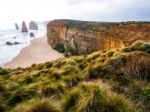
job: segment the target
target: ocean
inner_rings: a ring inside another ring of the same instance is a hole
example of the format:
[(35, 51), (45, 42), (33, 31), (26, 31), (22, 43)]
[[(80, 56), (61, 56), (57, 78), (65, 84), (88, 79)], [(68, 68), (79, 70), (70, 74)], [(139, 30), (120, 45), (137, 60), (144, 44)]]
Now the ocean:
[[(29, 30), (29, 32), (27, 33), (22, 33), (20, 29), (18, 30), (17, 30), (14, 28), (10, 29), (0, 30), (0, 65), (1, 67), (4, 63), (5, 64), (10, 61), (14, 58), (20, 53), (21, 49), (22, 49), (30, 44), (31, 40), (42, 37), (43, 36), (46, 34), (46, 25), (41, 23), (38, 24), (39, 29), (37, 30)], [(33, 32), (35, 36), (36, 37), (30, 37), (30, 32)], [(12, 43), (14, 44), (12, 45), (8, 45), (8, 44)], [(17, 44), (15, 44), (13, 43), (17, 42)]]

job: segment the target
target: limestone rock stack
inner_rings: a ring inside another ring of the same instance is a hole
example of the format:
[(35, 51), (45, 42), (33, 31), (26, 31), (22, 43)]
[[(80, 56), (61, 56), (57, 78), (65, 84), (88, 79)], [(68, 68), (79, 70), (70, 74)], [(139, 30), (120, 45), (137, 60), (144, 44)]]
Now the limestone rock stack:
[(17, 23), (15, 23), (15, 26), (16, 30), (19, 30), (19, 27)]
[(29, 23), (29, 29), (32, 30), (38, 30), (38, 26), (36, 22), (32, 21)]
[(28, 29), (26, 25), (25, 21), (22, 22), (22, 27), (21, 32), (26, 33), (28, 33)]

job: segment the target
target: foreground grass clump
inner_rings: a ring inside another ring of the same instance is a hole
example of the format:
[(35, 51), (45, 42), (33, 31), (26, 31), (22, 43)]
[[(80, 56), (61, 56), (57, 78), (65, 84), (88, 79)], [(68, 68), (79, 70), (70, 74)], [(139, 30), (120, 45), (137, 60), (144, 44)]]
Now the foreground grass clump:
[(137, 112), (139, 111), (135, 110), (133, 104), (125, 99), (125, 98), (121, 96), (116, 94), (109, 91), (108, 90), (109, 88), (105, 85), (101, 83), (97, 83), (97, 82), (95, 83), (84, 83), (80, 85), (67, 94), (65, 98), (64, 99), (62, 106), (64, 110), (64, 112)]
[(22, 105), (17, 105), (19, 106), (15, 108), (13, 112), (62, 112), (58, 103), (55, 101), (51, 99), (38, 99), (31, 101), (26, 104)]
[(7, 101), (10, 106), (15, 106), (16, 104), (24, 101), (34, 97), (37, 96), (37, 92), (34, 90), (26, 88), (27, 89), (23, 88), (19, 88), (17, 89), (13, 92), (11, 92), (8, 98), (8, 101)]

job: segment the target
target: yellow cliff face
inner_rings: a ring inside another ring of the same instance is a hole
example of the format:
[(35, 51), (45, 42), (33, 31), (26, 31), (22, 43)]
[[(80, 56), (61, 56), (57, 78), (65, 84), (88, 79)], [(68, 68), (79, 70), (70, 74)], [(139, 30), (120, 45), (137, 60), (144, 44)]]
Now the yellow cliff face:
[(106, 38), (108, 39), (103, 39), (101, 43), (102, 45), (100, 47), (101, 50), (107, 50), (112, 49), (123, 48), (124, 46), (124, 44), (122, 40), (117, 39), (110, 37)]
[[(143, 40), (147, 42), (149, 42), (150, 40), (150, 31), (149, 33), (147, 29), (150, 29), (150, 24), (148, 23), (143, 23), (139, 24), (135, 23), (119, 23), (116, 25), (110, 24), (112, 25), (105, 24), (108, 26), (103, 26), (101, 29), (101, 26), (97, 28), (96, 24), (97, 25), (99, 23), (95, 23), (91, 28), (88, 28), (92, 26), (88, 26), (87, 23), (80, 25), (81, 23), (80, 21), (80, 23), (76, 25), (76, 21), (66, 20), (54, 20), (47, 25), (47, 32), (48, 42), (54, 49), (59, 43), (64, 44), (65, 47), (70, 47), (73, 49), (79, 50), (77, 54), (88, 53), (90, 53), (94, 51), (101, 50), (106, 50), (113, 49), (122, 48), (126, 46), (130, 45), (136, 41), (137, 40)], [(94, 25), (97, 29), (95, 31), (94, 26)], [(104, 30), (99, 30), (102, 29)], [(87, 28), (86, 26), (87, 24)]]

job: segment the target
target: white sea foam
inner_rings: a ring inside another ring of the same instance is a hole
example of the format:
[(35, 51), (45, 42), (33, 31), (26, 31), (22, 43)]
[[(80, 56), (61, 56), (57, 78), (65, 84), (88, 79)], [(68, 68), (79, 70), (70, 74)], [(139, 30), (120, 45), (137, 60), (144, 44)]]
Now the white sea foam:
[[(29, 30), (29, 33), (21, 33), (21, 31), (20, 30), (10, 29), (4, 30), (0, 30), (0, 65), (2, 65), (10, 61), (15, 57), (18, 55), (22, 48), (27, 47), (25, 46), (29, 45), (30, 41), (36, 38), (38, 38), (44, 36), (46, 33), (46, 29), (45, 25), (41, 24), (39, 26), (39, 30), (35, 31), (31, 30)], [(18, 42), (21, 44), (13, 45), (6, 45), (6, 42), (12, 42), (10, 43)], [(36, 37), (30, 37), (30, 32), (33, 32), (35, 36)]]

